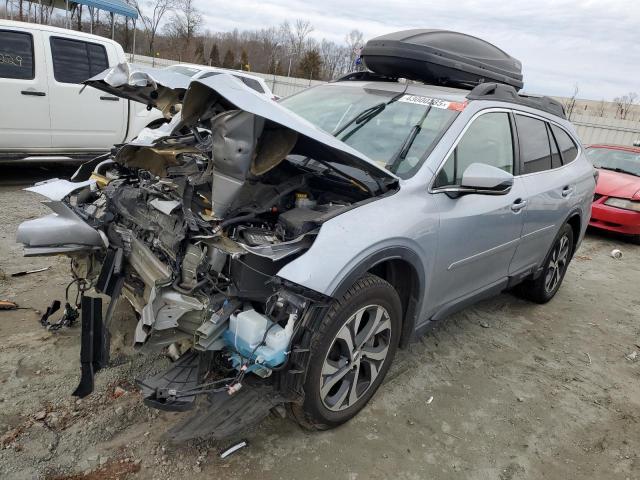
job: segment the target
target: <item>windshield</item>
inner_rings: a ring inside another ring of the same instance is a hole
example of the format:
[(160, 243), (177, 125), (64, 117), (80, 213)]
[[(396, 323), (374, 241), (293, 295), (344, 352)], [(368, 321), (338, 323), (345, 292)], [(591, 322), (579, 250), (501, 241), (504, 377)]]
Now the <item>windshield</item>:
[(635, 175), (640, 177), (640, 153), (615, 149), (599, 148), (589, 148), (585, 151), (587, 157), (594, 167), (619, 171)]
[(182, 66), (176, 65), (178, 66), (171, 66), (167, 67), (167, 70), (170, 70), (181, 74), (189, 77), (193, 77), (194, 76), (201, 71), (200, 69), (193, 67)]
[[(338, 132), (337, 137), (402, 178), (407, 178), (415, 174), (424, 160), (427, 153), (448, 127), (459, 112), (448, 108), (449, 102), (413, 95), (403, 95), (372, 116), (368, 116), (365, 121), (354, 122), (345, 129), (341, 129), (362, 112), (381, 103), (388, 103), (398, 92), (342, 86), (333, 84), (315, 87), (280, 101), (283, 105), (322, 129), (329, 133)], [(405, 147), (400, 161), (396, 161), (397, 155)], [(426, 117), (422, 118), (431, 104), (432, 106)], [(412, 136), (411, 142), (407, 142), (408, 137)], [(420, 129), (413, 128), (420, 123)]]

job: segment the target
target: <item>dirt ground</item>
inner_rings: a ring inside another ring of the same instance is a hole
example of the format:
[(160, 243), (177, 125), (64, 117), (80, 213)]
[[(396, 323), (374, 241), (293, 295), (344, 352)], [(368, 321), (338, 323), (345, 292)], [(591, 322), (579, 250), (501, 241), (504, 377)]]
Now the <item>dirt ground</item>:
[[(640, 248), (617, 238), (589, 232), (554, 300), (545, 306), (530, 304), (507, 293), (451, 317), (420, 342), (399, 353), (385, 383), (368, 407), (350, 423), (330, 432), (308, 433), (289, 420), (271, 417), (242, 437), (249, 445), (223, 461), (218, 453), (229, 444), (204, 440), (171, 446), (162, 436), (178, 415), (153, 411), (143, 406), (132, 382), (137, 375), (152, 368), (153, 358), (134, 356), (98, 374), (96, 391), (81, 402), (70, 395), (79, 378), (79, 326), (50, 334), (38, 324), (39, 317), (53, 299), (63, 299), (68, 276), (68, 261), (63, 258), (22, 258), (21, 248), (13, 242), (18, 223), (48, 212), (36, 196), (20, 189), (43, 178), (68, 176), (69, 170), (0, 167), (0, 270), (0, 299), (16, 301), (21, 309), (0, 312), (0, 478), (158, 479), (162, 478), (361, 479), (640, 479)], [(50, 270), (21, 277), (8, 276), (16, 271), (48, 266)], [(609, 257), (614, 247), (625, 253), (621, 261)]]

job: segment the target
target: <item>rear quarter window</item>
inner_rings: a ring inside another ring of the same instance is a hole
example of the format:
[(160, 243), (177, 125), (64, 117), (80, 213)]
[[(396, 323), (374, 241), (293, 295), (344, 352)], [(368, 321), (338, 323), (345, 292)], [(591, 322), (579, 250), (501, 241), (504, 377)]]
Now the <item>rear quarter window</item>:
[(109, 67), (107, 54), (104, 46), (99, 44), (58, 37), (51, 37), (50, 41), (54, 73), (55, 80), (62, 83), (80, 83), (96, 75)]
[(6, 30), (0, 30), (0, 78), (19, 79), (26, 80), (33, 79), (35, 75), (33, 45), (33, 40), (32, 35), (28, 33)]
[(555, 125), (551, 125), (551, 128), (557, 142), (560, 151), (562, 156), (562, 160), (565, 165), (572, 162), (577, 158), (578, 150), (577, 146), (568, 134), (561, 128)]

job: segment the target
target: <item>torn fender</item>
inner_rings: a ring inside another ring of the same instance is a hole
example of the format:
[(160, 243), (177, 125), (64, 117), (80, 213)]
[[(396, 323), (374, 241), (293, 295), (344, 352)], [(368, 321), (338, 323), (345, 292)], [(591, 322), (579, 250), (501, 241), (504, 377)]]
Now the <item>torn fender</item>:
[(160, 110), (166, 118), (170, 118), (179, 111), (179, 107), (191, 79), (179, 73), (161, 69), (139, 67), (123, 62), (85, 81), (84, 84), (119, 97), (143, 103), (149, 107), (154, 107)]

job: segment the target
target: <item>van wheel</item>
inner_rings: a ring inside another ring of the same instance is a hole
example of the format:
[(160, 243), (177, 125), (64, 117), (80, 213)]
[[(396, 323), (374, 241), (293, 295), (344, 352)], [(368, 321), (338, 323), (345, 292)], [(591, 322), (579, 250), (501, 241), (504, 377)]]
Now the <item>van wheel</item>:
[(573, 231), (570, 225), (565, 224), (557, 235), (552, 247), (545, 259), (542, 273), (537, 279), (533, 280), (527, 281), (520, 285), (517, 291), (521, 296), (537, 303), (543, 304), (548, 302), (554, 297), (560, 286), (572, 257), (573, 248), (574, 242)]
[(327, 429), (340, 425), (353, 417), (367, 404), (382, 382), (392, 362), (399, 342), (402, 308), (398, 294), (388, 282), (376, 276), (369, 274), (359, 280), (339, 299), (333, 301), (312, 340), (310, 346), (311, 358), (304, 386), (305, 397), (302, 405), (290, 405), (290, 411), (295, 419), (305, 428), (319, 430)]

